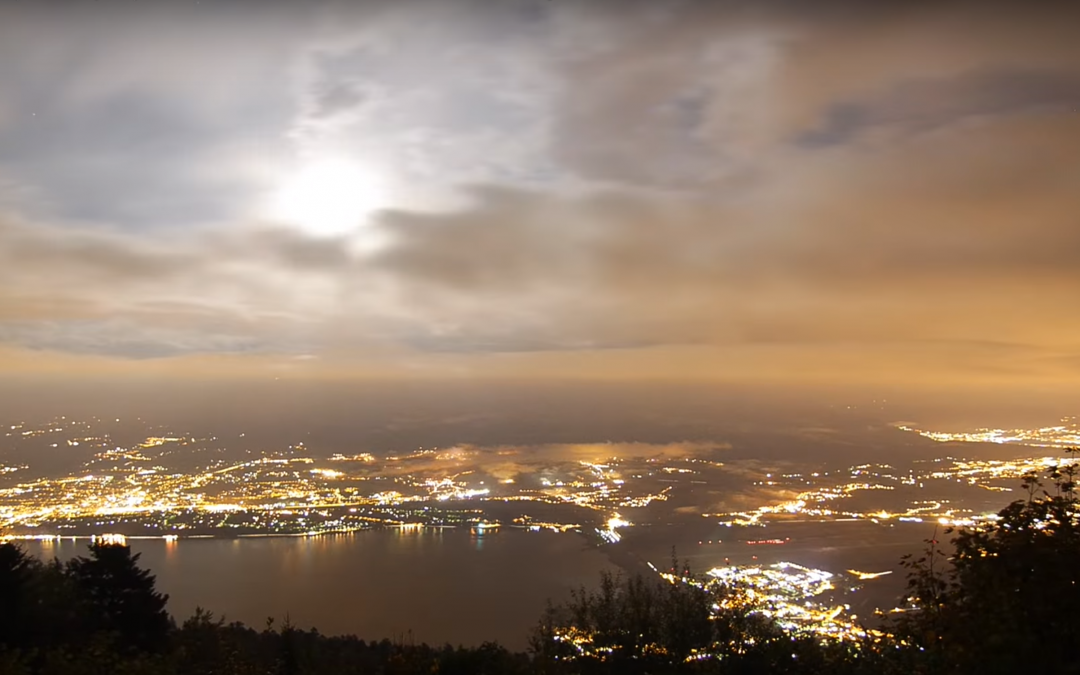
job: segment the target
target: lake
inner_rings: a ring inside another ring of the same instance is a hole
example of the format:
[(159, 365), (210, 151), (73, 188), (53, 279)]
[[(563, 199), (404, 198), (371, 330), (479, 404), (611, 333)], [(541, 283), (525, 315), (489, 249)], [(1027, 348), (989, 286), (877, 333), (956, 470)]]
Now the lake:
[[(403, 638), (435, 644), (476, 644), (493, 639), (513, 649), (525, 649), (529, 633), (542, 614), (549, 598), (556, 602), (568, 597), (570, 589), (595, 583), (601, 571), (614, 569), (605, 556), (579, 535), (504, 529), (479, 535), (463, 530), (415, 530), (379, 529), (339, 535), (226, 539), (184, 539), (177, 541), (128, 539), (143, 565), (157, 576), (158, 589), (170, 595), (169, 611), (181, 622), (199, 606), (261, 630), (270, 616), (280, 624), (286, 616), (299, 628), (317, 627), (323, 634), (355, 634), (364, 639)], [(87, 539), (52, 542), (23, 542), (29, 551), (44, 557), (65, 559), (86, 553)]]
[[(134, 550), (142, 555), (139, 563), (157, 575), (158, 587), (170, 595), (169, 610), (181, 622), (199, 606), (261, 630), (270, 616), (280, 625), (286, 616), (299, 628), (317, 627), (323, 634), (354, 634), (371, 641), (384, 638), (471, 645), (493, 640), (513, 649), (523, 649), (549, 599), (560, 603), (573, 588), (595, 585), (603, 570), (644, 570), (644, 560), (666, 567), (673, 547), (699, 573), (723, 564), (759, 565), (784, 560), (832, 571), (845, 580), (845, 569), (895, 573), (860, 585), (860, 592), (843, 597), (862, 616), (871, 618), (873, 609), (894, 607), (905, 586), (905, 573), (899, 564), (902, 554), (920, 551), (924, 539), (936, 535), (933, 523), (886, 525), (866, 521), (822, 523), (806, 522), (776, 523), (766, 528), (728, 529), (703, 518), (685, 522), (629, 528), (620, 544), (599, 550), (579, 535), (504, 529), (479, 535), (464, 529), (376, 529), (347, 534), (308, 537), (200, 538), (169, 542), (159, 539), (128, 539)], [(87, 539), (23, 543), (37, 555), (65, 559), (86, 553)], [(769, 537), (785, 541), (784, 545), (748, 546), (744, 540)]]

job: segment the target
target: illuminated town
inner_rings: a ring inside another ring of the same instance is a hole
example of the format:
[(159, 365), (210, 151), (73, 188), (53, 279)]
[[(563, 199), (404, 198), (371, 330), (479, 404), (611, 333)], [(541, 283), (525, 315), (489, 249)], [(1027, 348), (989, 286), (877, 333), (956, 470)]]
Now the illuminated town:
[[(617, 528), (626, 525), (616, 510), (621, 507), (640, 508), (665, 499), (670, 487), (644, 490), (641, 482), (623, 478), (616, 463), (568, 462), (554, 478), (541, 478), (522, 484), (485, 474), (476, 467), (477, 449), (424, 449), (378, 459), (369, 453), (313, 458), (302, 443), (245, 462), (216, 459), (194, 469), (178, 469), (173, 460), (215, 445), (220, 439), (183, 436), (151, 436), (127, 447), (113, 445), (107, 435), (72, 435), (71, 431), (88, 431), (92, 424), (59, 420), (42, 427), (9, 426), (6, 437), (58, 439), (49, 446), (76, 449), (92, 453), (76, 471), (62, 476), (18, 480), (30, 467), (0, 465), (5, 481), (0, 484), (0, 528), (10, 536), (50, 537), (99, 534), (104, 528), (132, 536), (312, 534), (347, 531), (373, 526), (476, 527), (500, 523), (477, 505), (512, 514), (507, 525), (533, 530), (579, 530), (583, 521), (594, 522), (601, 527), (589, 529), (609, 541), (618, 541)], [(569, 521), (554, 520), (531, 506), (559, 505), (575, 517)]]
[[(892, 571), (824, 570), (784, 558), (795, 534), (763, 534), (764, 529), (851, 521), (886, 528), (912, 524), (963, 526), (991, 519), (1012, 497), (1022, 476), (1076, 461), (1064, 450), (1079, 439), (1074, 419), (1042, 429), (949, 433), (898, 427), (901, 431), (961, 447), (961, 442), (991, 442), (1041, 448), (1036, 455), (1005, 459), (935, 458), (829, 467), (778, 461), (771, 469), (727, 460), (709, 447), (642, 446), (630, 453), (608, 445), (562, 446), (544, 449), (459, 446), (383, 455), (375, 451), (319, 453), (300, 442), (264, 452), (242, 446), (229, 448), (225, 439), (149, 428), (134, 442), (118, 443), (100, 420), (78, 421), (61, 418), (44, 425), (10, 424), (3, 431), (9, 451), (0, 465), (0, 537), (48, 540), (81, 536), (116, 542), (143, 537), (175, 542), (192, 537), (316, 536), (379, 527), (411, 532), (462, 527), (477, 536), (495, 536), (501, 528), (572, 534), (613, 551), (626, 546), (626, 536), (641, 526), (694, 520), (714, 533), (698, 542), (707, 557), (708, 545), (728, 540), (726, 553), (704, 558), (708, 571), (695, 582), (717, 591), (718, 603), (739, 603), (791, 630), (851, 639), (866, 636), (845, 596)], [(737, 498), (741, 508), (680, 511), (668, 502), (690, 491), (716, 485)], [(68, 462), (67, 471), (41, 472), (30, 460), (39, 452)], [(674, 582), (679, 580), (667, 570), (660, 575)], [(732, 562), (732, 550), (746, 552)]]
[(981, 430), (969, 433), (954, 433), (923, 431), (904, 426), (897, 428), (940, 442), (969, 443), (988, 442), (1058, 449), (1063, 451), (1052, 455), (1027, 456), (1010, 459), (978, 459), (946, 457), (929, 460), (911, 460), (905, 464), (865, 463), (840, 470), (770, 473), (754, 484), (789, 495), (788, 499), (763, 504), (752, 510), (704, 514), (706, 518), (719, 518), (722, 525), (757, 526), (807, 517), (823, 520), (865, 519), (874, 522), (934, 522), (946, 526), (965, 526), (993, 518), (1008, 499), (988, 498), (976, 492), (1009, 493), (1017, 489), (1023, 476), (1073, 464), (1078, 460), (1065, 451), (1080, 444), (1080, 432), (1073, 418), (1068, 418), (1063, 425), (1030, 430)]
[(1062, 424), (1035, 429), (991, 429), (983, 428), (970, 432), (941, 432), (920, 430), (907, 426), (897, 426), (902, 430), (912, 432), (939, 442), (984, 442), (1000, 444), (1013, 444), (1037, 447), (1061, 448), (1080, 447), (1080, 427), (1075, 416), (1061, 419)]
[(868, 632), (856, 622), (858, 616), (850, 613), (851, 605), (829, 602), (829, 593), (841, 586), (853, 587), (852, 578), (859, 579), (857, 572), (845, 579), (826, 571), (782, 561), (768, 565), (731, 565), (713, 568), (706, 573), (703, 581), (693, 581), (680, 578), (670, 573), (661, 573), (662, 577), (673, 583), (681, 582), (694, 583), (714, 592), (718, 602), (714, 609), (741, 607), (776, 621), (779, 626), (788, 630), (841, 639), (855, 639), (864, 637)]
[[(650, 569), (671, 584), (691, 584), (708, 592), (713, 601), (712, 618), (718, 618), (724, 610), (736, 609), (774, 621), (780, 627), (794, 634), (841, 640), (860, 640), (869, 636), (882, 636), (879, 630), (865, 628), (857, 623), (858, 615), (851, 613), (851, 605), (833, 601), (834, 591), (858, 589), (857, 581), (883, 574), (851, 571), (841, 578), (827, 571), (782, 561), (767, 565), (727, 565), (711, 569), (702, 577), (660, 570), (649, 562)], [(594, 635), (575, 627), (555, 628), (555, 640), (572, 646), (574, 656), (589, 655), (602, 657), (610, 648), (598, 645)], [(712, 654), (705, 651), (692, 654), (690, 659), (711, 658)]]

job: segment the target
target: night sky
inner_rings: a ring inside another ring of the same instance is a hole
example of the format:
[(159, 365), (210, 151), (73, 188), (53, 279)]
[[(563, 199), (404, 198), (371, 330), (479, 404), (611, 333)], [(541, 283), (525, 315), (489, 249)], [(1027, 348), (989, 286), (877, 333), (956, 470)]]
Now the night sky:
[(962, 386), (999, 392), (1080, 389), (1080, 12), (1066, 3), (577, 1), (282, 3), (210, 2), (102, 2), (0, 2), (0, 371), (12, 382), (66, 382), (152, 377), (192, 382), (457, 379), (694, 381), (937, 389)]

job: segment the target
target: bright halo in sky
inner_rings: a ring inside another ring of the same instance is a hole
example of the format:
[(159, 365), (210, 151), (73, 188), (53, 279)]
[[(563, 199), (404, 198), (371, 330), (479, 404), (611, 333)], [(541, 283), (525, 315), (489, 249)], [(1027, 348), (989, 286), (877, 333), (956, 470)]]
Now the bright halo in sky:
[(372, 173), (356, 162), (339, 159), (325, 159), (306, 164), (286, 179), (274, 198), (272, 210), (275, 218), (296, 226), (311, 235), (330, 236), (346, 233), (363, 224), (367, 216), (381, 206), (382, 197), (380, 188)]

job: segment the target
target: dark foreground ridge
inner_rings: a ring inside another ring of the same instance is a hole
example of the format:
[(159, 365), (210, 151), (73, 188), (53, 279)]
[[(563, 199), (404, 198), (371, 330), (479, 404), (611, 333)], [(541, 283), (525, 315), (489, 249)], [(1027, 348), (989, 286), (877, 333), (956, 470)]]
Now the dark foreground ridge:
[(419, 646), (403, 639), (368, 642), (352, 636), (332, 637), (269, 620), (262, 630), (220, 620), (202, 609), (178, 626), (167, 612), (167, 597), (155, 591), (155, 580), (126, 545), (92, 544), (87, 557), (43, 563), (11, 543), (0, 543), (0, 674), (275, 674), (383, 673), (388, 674), (587, 673), (819, 673), (858, 674), (1080, 672), (1080, 509), (1074, 480), (1075, 463), (1051, 468), (1044, 480), (1032, 474), (1024, 478), (1026, 498), (1011, 503), (991, 522), (955, 531), (950, 554), (932, 539), (922, 556), (905, 559), (910, 579), (904, 613), (879, 617), (860, 640), (838, 640), (781, 629), (767, 614), (757, 611), (744, 588), (705, 586), (674, 561), (667, 581), (641, 576), (603, 576), (596, 589), (581, 589), (564, 605), (552, 606), (538, 622), (527, 653), (513, 653), (492, 642), (473, 648)]

